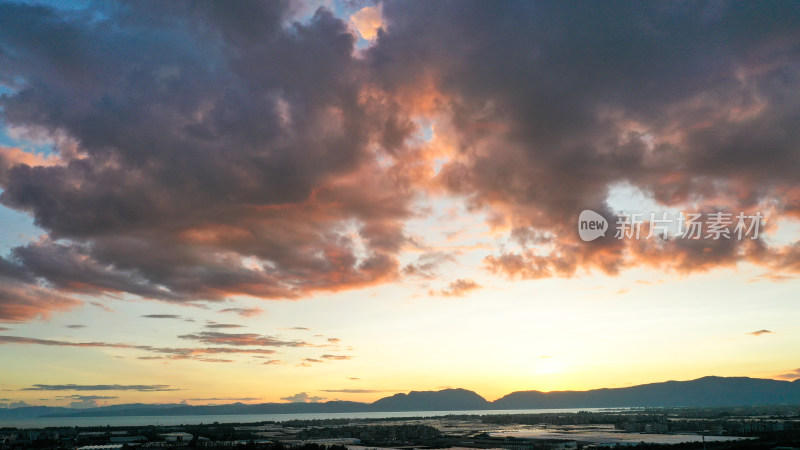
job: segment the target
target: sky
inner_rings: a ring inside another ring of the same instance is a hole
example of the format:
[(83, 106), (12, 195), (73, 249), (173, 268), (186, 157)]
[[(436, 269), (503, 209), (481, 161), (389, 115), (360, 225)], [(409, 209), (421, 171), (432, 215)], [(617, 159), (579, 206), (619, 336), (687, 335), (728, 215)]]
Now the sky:
[[(407, 390), (471, 389), (490, 401), (517, 390), (585, 390), (718, 375), (800, 379), (800, 279), (800, 5), (788, 2), (710, 2), (258, 1), (236, 2), (1, 2), (0, 18), (0, 408), (33, 405), (84, 407), (137, 402), (207, 404), (347, 400), (368, 402)], [(601, 228), (593, 233), (585, 217)]]

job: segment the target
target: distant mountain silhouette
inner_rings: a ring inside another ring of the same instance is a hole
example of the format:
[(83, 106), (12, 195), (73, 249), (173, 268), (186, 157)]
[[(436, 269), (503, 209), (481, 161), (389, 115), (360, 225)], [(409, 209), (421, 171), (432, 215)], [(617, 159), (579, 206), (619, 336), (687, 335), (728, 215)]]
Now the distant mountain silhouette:
[(590, 390), (586, 391), (561, 391), (553, 392), (525, 391), (511, 393), (493, 402), (494, 406), (503, 409), (557, 408), (603, 407), (688, 406), (724, 406), (790, 404), (800, 404), (800, 383), (774, 380), (739, 377), (726, 378), (711, 376), (689, 381), (672, 381), (648, 384), (624, 388)]
[(439, 391), (413, 391), (407, 394), (397, 394), (369, 403), (334, 401), (319, 403), (282, 403), (206, 405), (193, 406), (182, 404), (139, 404), (117, 405), (79, 410), (60, 407), (29, 407), (0, 409), (0, 419), (40, 417), (80, 417), (147, 416), (250, 414), (285, 414), (308, 413), (423, 411), (504, 410), (570, 408), (689, 406), (723, 406), (800, 404), (800, 379), (793, 382), (741, 377), (724, 378), (711, 376), (689, 381), (671, 381), (621, 388), (555, 392), (523, 391), (512, 393), (490, 403), (474, 392), (463, 389), (447, 389)]
[(465, 389), (446, 389), (438, 391), (412, 391), (407, 394), (400, 393), (380, 399), (372, 403), (372, 409), (379, 411), (430, 411), (453, 410), (471, 410), (490, 409), (492, 404), (476, 393)]

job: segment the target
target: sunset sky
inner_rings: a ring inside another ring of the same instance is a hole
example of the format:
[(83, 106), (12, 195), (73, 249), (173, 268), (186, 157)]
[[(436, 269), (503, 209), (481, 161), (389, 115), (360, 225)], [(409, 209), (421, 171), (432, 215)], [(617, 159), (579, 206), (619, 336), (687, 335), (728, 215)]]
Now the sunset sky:
[[(718, 375), (800, 379), (800, 5), (798, 2), (332, 1), (146, 2), (0, 1), (0, 407), (39, 405), (82, 407), (123, 403), (207, 403), (351, 400), (369, 401), (408, 390), (470, 389), (491, 400), (517, 390), (580, 390)], [(617, 238), (613, 227), (633, 213), (763, 216), (758, 234), (738, 239), (728, 223), (729, 238), (713, 239), (707, 222), (696, 240), (684, 236)], [(578, 234), (578, 218), (583, 210), (595, 211), (611, 225), (605, 236), (586, 242)]]

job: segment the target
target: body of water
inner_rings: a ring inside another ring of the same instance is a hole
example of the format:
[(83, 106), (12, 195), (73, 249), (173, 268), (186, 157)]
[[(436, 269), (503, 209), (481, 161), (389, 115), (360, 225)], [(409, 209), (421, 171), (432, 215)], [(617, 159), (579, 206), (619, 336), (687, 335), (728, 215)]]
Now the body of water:
[(329, 413), (267, 414), (229, 415), (196, 415), (174, 416), (130, 416), (108, 417), (56, 417), (36, 418), (0, 419), (0, 427), (34, 428), (57, 427), (121, 426), (172, 425), (185, 425), (219, 423), (246, 423), (268, 421), (278, 422), (292, 420), (335, 419), (347, 418), (352, 419), (367, 419), (413, 417), (437, 417), (449, 415), (492, 415), (515, 414), (568, 413), (573, 413), (581, 411), (606, 411), (606, 408), (568, 408), (564, 409), (491, 410), (439, 411), (366, 412)]
[(641, 442), (659, 444), (674, 444), (694, 442), (700, 442), (704, 439), (709, 442), (718, 441), (728, 441), (754, 438), (731, 436), (703, 436), (696, 434), (667, 434), (633, 433), (615, 429), (610, 425), (588, 425), (586, 426), (526, 426), (519, 430), (502, 431), (489, 433), (492, 437), (507, 437), (537, 439), (547, 439), (570, 440), (603, 444), (635, 445)]

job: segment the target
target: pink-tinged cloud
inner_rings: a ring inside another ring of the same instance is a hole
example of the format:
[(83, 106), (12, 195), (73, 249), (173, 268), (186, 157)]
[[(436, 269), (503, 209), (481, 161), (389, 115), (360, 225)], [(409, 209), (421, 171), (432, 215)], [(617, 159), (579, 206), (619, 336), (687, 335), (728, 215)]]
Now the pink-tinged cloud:
[(449, 284), (447, 288), (441, 290), (436, 294), (447, 297), (459, 297), (464, 296), (473, 291), (480, 289), (482, 286), (472, 280), (466, 279), (457, 279)]
[(358, 34), (365, 40), (372, 40), (376, 38), (379, 30), (383, 25), (381, 15), (380, 6), (368, 6), (361, 9), (351, 16), (350, 20), (353, 24)]
[(58, 163), (58, 158), (54, 156), (45, 157), (41, 155), (30, 153), (18, 148), (0, 146), (0, 184), (2, 184), (9, 174), (13, 167), (18, 166), (36, 167), (43, 166), (51, 166)]
[(224, 313), (233, 313), (237, 314), (242, 317), (252, 317), (261, 315), (264, 311), (260, 308), (255, 307), (251, 308), (226, 308), (219, 311), (219, 312)]
[[(800, 108), (800, 100), (789, 84), (769, 81), (797, 77), (794, 46), (788, 45), (768, 55), (757, 50), (772, 48), (771, 37), (797, 43), (800, 32), (788, 29), (788, 17), (797, 18), (798, 11), (754, 8), (751, 12), (766, 22), (748, 22), (732, 8), (723, 8), (711, 23), (697, 23), (692, 5), (668, 15), (644, 5), (626, 12), (649, 23), (647, 33), (632, 20), (619, 25), (600, 7), (578, 13), (560, 4), (529, 6), (519, 2), (500, 14), (488, 15), (479, 2), (461, 6), (458, 13), (444, 12), (449, 4), (407, 6), (391, 1), (382, 4), (389, 30), (369, 52), (382, 80), (396, 92), (410, 85), (427, 86), (432, 72), (442, 100), (438, 111), (450, 119), (437, 125), (437, 134), (444, 135), (456, 148), (435, 179), (444, 190), (464, 198), (471, 209), (487, 212), (487, 225), (507, 236), (504, 247), (520, 247), (513, 250), (497, 250), (484, 261), (490, 271), (513, 278), (571, 277), (591, 269), (611, 274), (643, 264), (683, 272), (706, 271), (747, 261), (776, 269), (784, 248), (767, 248), (763, 239), (752, 242), (653, 242), (645, 245), (608, 238), (585, 244), (576, 236), (577, 215), (584, 209), (596, 210), (614, 224), (616, 217), (607, 202), (612, 187), (628, 184), (668, 207), (682, 209), (693, 206), (705, 209), (797, 215), (798, 205), (796, 164), (800, 133), (790, 125)], [(721, 49), (707, 44), (731, 33), (730, 19), (753, 39)], [(698, 43), (702, 59), (670, 50), (672, 43), (685, 40)], [(480, 22), (485, 33), (474, 33), (462, 24)], [(542, 42), (535, 58), (529, 58), (531, 41)], [(637, 66), (636, 72), (618, 71), (620, 62)], [(653, 29), (672, 30), (669, 37), (656, 38)], [(665, 64), (676, 69), (669, 75), (656, 68)], [(624, 42), (637, 42), (641, 52), (631, 50)], [(438, 17), (433, 27), (425, 18)], [(681, 30), (681, 38), (674, 34), (673, 26)], [(406, 101), (412, 110), (414, 97)]]
[[(53, 312), (70, 310), (79, 306), (83, 303), (77, 299), (50, 289), (9, 277), (2, 277), (2, 268), (0, 267), (0, 322), (25, 322), (36, 318), (47, 319)], [(3, 262), (0, 258), (0, 266)]]

